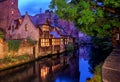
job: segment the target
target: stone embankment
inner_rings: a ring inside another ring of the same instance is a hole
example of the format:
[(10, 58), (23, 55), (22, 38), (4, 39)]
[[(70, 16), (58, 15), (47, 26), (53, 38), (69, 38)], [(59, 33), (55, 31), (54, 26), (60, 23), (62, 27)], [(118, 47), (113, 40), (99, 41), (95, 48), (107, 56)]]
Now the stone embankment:
[(102, 78), (103, 82), (120, 82), (120, 49), (114, 49), (110, 55), (111, 56), (108, 56), (103, 65), (102, 70)]

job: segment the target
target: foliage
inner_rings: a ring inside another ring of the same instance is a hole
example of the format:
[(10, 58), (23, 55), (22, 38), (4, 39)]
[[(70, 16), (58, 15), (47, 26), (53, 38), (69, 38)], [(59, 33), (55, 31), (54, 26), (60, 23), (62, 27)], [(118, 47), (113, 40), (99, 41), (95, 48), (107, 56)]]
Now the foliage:
[(31, 46), (35, 45), (36, 42), (29, 37), (28, 36), (27, 40), (30, 44)]
[(4, 58), (5, 59), (0, 59), (0, 63), (8, 64), (9, 63), (16, 62), (22, 60), (27, 60), (28, 58), (28, 54), (24, 54), (24, 55), (16, 57), (13, 57), (9, 55)]
[(67, 48), (68, 51), (74, 50), (74, 48), (72, 44), (73, 43), (68, 43)]
[(89, 62), (92, 68), (94, 69), (94, 67), (104, 61), (106, 58), (111, 52), (113, 48), (112, 45), (111, 41), (109, 37), (105, 37), (101, 39), (102, 38), (93, 37), (93, 42), (94, 44), (92, 48), (92, 51), (89, 56), (90, 56), (90, 61)]
[(101, 74), (102, 70), (101, 65), (99, 65), (95, 67), (95, 70), (94, 77), (89, 80), (86, 81), (88, 82), (102, 82), (102, 76), (101, 78), (102, 75)]
[(9, 40), (7, 41), (8, 45), (8, 51), (12, 51), (10, 50), (17, 51), (18, 50), (21, 42), (20, 40)]
[(96, 36), (102, 38), (105, 36), (112, 36), (112, 31), (113, 27), (120, 27), (120, 21), (119, 23), (120, 14), (119, 9), (120, 5), (120, 1), (118, 0), (52, 0), (49, 6), (50, 8), (54, 10), (56, 14), (58, 14), (60, 18), (70, 20), (75, 23), (76, 27), (83, 32), (91, 36)]
[(0, 38), (2, 38), (3, 40), (4, 36), (3, 31), (2, 33), (0, 30)]
[(28, 54), (27, 53), (21, 56), (19, 56), (15, 59), (21, 60), (25, 60), (28, 59)]

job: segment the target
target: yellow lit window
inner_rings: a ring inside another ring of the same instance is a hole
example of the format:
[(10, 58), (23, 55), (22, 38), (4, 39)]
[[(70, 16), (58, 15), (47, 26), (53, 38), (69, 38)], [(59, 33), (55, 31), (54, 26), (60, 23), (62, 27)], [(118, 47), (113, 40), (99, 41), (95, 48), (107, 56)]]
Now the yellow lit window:
[(25, 24), (25, 31), (28, 31), (28, 24)]

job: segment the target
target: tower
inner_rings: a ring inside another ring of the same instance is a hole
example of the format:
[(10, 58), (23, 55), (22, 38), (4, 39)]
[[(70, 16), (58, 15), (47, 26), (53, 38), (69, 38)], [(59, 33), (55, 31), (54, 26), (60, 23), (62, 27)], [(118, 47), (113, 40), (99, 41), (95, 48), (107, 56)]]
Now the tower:
[(2, 0), (4, 1), (0, 2), (0, 30), (4, 31), (6, 34), (6, 32), (12, 21), (13, 20), (20, 18), (20, 13), (18, 7), (18, 0)]

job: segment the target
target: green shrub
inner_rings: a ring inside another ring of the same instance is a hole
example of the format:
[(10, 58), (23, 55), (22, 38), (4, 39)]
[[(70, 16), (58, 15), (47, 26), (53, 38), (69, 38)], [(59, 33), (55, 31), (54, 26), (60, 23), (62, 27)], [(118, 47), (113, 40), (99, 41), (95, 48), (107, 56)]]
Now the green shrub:
[(18, 56), (17, 59), (20, 60), (27, 60), (28, 58), (28, 54), (27, 53), (21, 56)]
[(22, 60), (27, 60), (28, 58), (28, 54), (24, 54), (24, 55), (16, 57), (13, 57), (9, 55), (4, 58), (5, 59), (0, 59), (0, 63), (6, 64), (19, 61)]
[(68, 43), (67, 48), (68, 51), (70, 51), (74, 50), (74, 48), (72, 44), (73, 43)]
[(36, 42), (29, 37), (27, 37), (27, 41), (29, 42), (31, 46), (35, 45)]
[(0, 30), (0, 38), (2, 38), (3, 40), (4, 36), (3, 31), (2, 33)]
[(101, 65), (99, 65), (95, 67), (94, 77), (91, 79), (86, 81), (89, 82), (102, 82), (102, 78), (101, 75), (102, 77), (101, 72), (102, 72), (101, 69), (102, 71)]
[(8, 51), (12, 51), (10, 50), (17, 51), (18, 50), (21, 42), (20, 40), (9, 40), (7, 41), (8, 43)]

